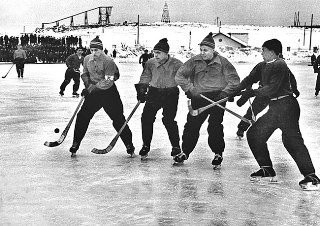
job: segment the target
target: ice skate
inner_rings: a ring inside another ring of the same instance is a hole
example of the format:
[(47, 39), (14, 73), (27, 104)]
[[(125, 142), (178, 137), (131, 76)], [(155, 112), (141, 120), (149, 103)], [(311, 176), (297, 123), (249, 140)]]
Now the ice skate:
[(135, 146), (134, 148), (133, 144), (130, 144), (126, 146), (126, 150), (128, 154), (129, 154), (132, 159), (135, 155), (134, 150), (135, 152)]
[(60, 96), (64, 96), (64, 92), (62, 91), (60, 91), (59, 94)]
[(179, 164), (183, 164), (185, 160), (189, 159), (188, 158), (186, 154), (182, 152), (179, 152), (181, 153), (173, 157), (174, 163), (172, 164), (176, 165)]
[(79, 94), (75, 92), (73, 92), (72, 95), (73, 97), (78, 98), (79, 96)]
[(305, 176), (305, 178), (301, 181), (299, 183), (300, 186), (303, 190), (308, 191), (319, 190), (320, 188), (320, 180), (315, 174), (312, 174)]
[(80, 143), (74, 141), (70, 149), (69, 150), (71, 153), (71, 157), (76, 157), (76, 153), (79, 148), (80, 144)]
[(238, 129), (238, 132), (237, 130), (236, 134), (238, 137), (240, 141), (244, 136), (244, 131), (240, 129)]
[(273, 183), (277, 183), (278, 181), (276, 177), (276, 174), (273, 168), (271, 167), (261, 167), (258, 171), (251, 174), (250, 176), (250, 180), (253, 182), (259, 182), (261, 181)]
[(171, 155), (173, 158), (181, 153), (181, 148), (179, 147), (172, 147)]
[(215, 154), (214, 159), (212, 161), (213, 169), (216, 170), (221, 168), (221, 163), (223, 159), (223, 157), (219, 154)]
[(141, 155), (141, 160), (146, 160), (148, 155), (149, 150), (150, 152), (150, 147), (149, 147), (145, 145), (144, 144), (142, 148), (139, 152), (140, 157)]

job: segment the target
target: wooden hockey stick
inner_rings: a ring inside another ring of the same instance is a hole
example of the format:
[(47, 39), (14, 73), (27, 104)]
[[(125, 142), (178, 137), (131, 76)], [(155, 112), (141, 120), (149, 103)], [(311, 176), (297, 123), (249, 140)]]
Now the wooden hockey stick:
[(8, 71), (3, 77), (2, 75), (2, 78), (6, 78), (9, 73), (14, 65), (13, 63), (12, 65)]
[(228, 112), (237, 117), (243, 121), (249, 123), (251, 125), (253, 124), (251, 120), (249, 120), (234, 112), (223, 106), (222, 106), (216, 102), (201, 94), (200, 95), (201, 97), (207, 100), (212, 103), (213, 103), (217, 104), (215, 105), (223, 109)]
[(62, 133), (60, 137), (57, 141), (51, 142), (46, 141), (44, 144), (46, 146), (50, 147), (54, 147), (60, 145), (64, 140), (67, 135), (67, 134), (74, 119), (74, 118), (78, 111), (85, 98), (84, 96), (83, 96), (80, 101), (77, 107), (68, 123), (66, 127)]
[(252, 115), (252, 119), (255, 123), (256, 121), (256, 117), (253, 111), (251, 99), (249, 97), (249, 102)]
[(128, 123), (131, 118), (137, 109), (141, 102), (139, 100), (138, 103), (137, 103), (132, 111), (123, 125), (116, 135), (110, 143), (107, 148), (101, 149), (93, 148), (91, 152), (95, 153), (96, 154), (105, 154), (111, 151), (115, 145), (123, 130)]
[(228, 99), (228, 97), (225, 98), (220, 100), (216, 102), (210, 104), (206, 106), (196, 109), (192, 109), (191, 100), (188, 100), (188, 106), (189, 112), (192, 116), (196, 116), (203, 112), (204, 111), (216, 105), (227, 101)]

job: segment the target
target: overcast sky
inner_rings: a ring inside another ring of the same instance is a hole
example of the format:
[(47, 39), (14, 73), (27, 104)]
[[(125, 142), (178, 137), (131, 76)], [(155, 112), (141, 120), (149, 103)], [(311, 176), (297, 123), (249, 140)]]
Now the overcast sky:
[[(294, 16), (295, 12), (300, 12), (300, 23), (310, 25), (311, 14), (314, 14), (314, 24), (320, 25), (320, 0), (167, 0), (171, 21), (185, 21), (194, 22), (215, 23), (218, 16), (222, 24), (270, 26), (288, 26), (293, 25)], [(41, 27), (41, 22), (50, 22), (101, 6), (113, 6), (110, 19), (111, 23), (127, 21), (136, 21), (139, 13), (141, 22), (151, 22), (160, 21), (165, 0), (69, 0), (0, 0), (0, 34), (12, 30), (18, 30), (22, 32), (24, 27), (27, 32), (33, 31), (36, 27)], [(98, 14), (97, 10), (88, 15), (89, 23), (93, 22), (97, 22)], [(83, 23), (84, 19), (83, 14), (74, 18), (74, 24)], [(66, 24), (70, 23), (70, 20), (65, 20)]]

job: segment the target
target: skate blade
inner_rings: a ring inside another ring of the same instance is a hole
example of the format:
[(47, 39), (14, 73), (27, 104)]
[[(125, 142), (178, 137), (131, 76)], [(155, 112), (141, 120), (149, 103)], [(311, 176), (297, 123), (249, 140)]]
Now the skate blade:
[(221, 164), (217, 165), (213, 165), (213, 170), (217, 170), (221, 169)]
[(173, 159), (172, 165), (175, 166), (180, 166), (184, 164), (184, 161), (180, 162), (178, 162), (174, 160)]
[(136, 156), (135, 153), (131, 153), (133, 154), (129, 154), (129, 158), (134, 158)]
[(311, 182), (306, 184), (305, 184), (299, 186), (305, 191), (315, 191), (320, 189), (320, 185), (319, 184), (315, 185), (314, 186)]
[(141, 156), (141, 161), (146, 161), (147, 160), (147, 156), (149, 155), (143, 155), (145, 156)]
[(265, 182), (270, 183), (275, 183), (275, 184), (279, 183), (279, 182), (276, 176), (274, 177), (250, 177), (250, 181), (254, 183), (258, 183), (263, 182), (261, 183)]

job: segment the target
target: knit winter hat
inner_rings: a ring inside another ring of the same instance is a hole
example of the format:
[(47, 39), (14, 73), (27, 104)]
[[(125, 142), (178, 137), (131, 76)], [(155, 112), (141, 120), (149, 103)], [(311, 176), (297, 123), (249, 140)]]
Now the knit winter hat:
[(203, 45), (207, 46), (213, 49), (215, 49), (215, 42), (212, 36), (213, 34), (211, 31), (201, 42), (199, 45), (201, 45), (199, 46)]
[(167, 38), (165, 38), (161, 39), (154, 47), (153, 50), (157, 50), (167, 53), (169, 52), (169, 46), (167, 42), (168, 42)]
[(268, 40), (263, 43), (262, 47), (264, 47), (275, 52), (276, 55), (280, 55), (278, 54), (282, 53), (282, 46), (281, 42), (277, 39), (270, 39), (272, 40)]
[(97, 37), (93, 39), (90, 43), (90, 48), (96, 48), (102, 50), (103, 50), (103, 46), (102, 42), (99, 38), (99, 36), (95, 36)]

